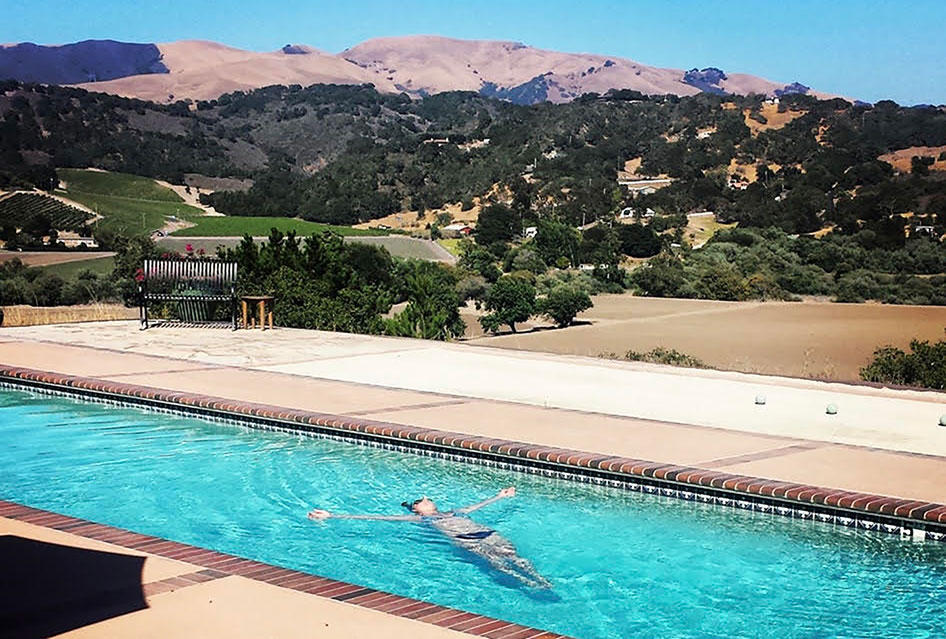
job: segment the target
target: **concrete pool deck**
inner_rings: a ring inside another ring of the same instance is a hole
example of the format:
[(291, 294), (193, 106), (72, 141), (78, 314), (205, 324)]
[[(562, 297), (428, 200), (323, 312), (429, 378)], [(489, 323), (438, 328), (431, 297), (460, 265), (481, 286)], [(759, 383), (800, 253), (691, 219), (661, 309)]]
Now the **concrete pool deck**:
[[(694, 371), (582, 358), (499, 351), (460, 345), (282, 329), (271, 332), (176, 328), (139, 331), (135, 322), (0, 329), (0, 364), (115, 382), (411, 426), (714, 470), (854, 492), (933, 502), (946, 501), (946, 429), (936, 425), (939, 415), (946, 413), (946, 397), (940, 394), (706, 371)], [(228, 577), (148, 599), (151, 608), (76, 630), (75, 636), (112, 636), (132, 632), (132, 617), (162, 635), (203, 635), (201, 593), (211, 592), (234, 607), (234, 620), (253, 616), (253, 605), (289, 611), (303, 620), (330, 614), (318, 607), (328, 603), (338, 607), (347, 624), (324, 636), (399, 635), (393, 623), (408, 623), (403, 633), (438, 637), (437, 628), (334, 602), (304, 603), (260, 591), (260, 584), (240, 585)], [(270, 634), (320, 636), (303, 622)], [(157, 579), (162, 570), (191, 570), (153, 560), (148, 579)], [(214, 629), (230, 634), (227, 615), (208, 621)], [(838, 416), (824, 416), (826, 401), (838, 404)], [(18, 524), (0, 518), (0, 534)], [(755, 395), (766, 394), (766, 406), (755, 406)]]

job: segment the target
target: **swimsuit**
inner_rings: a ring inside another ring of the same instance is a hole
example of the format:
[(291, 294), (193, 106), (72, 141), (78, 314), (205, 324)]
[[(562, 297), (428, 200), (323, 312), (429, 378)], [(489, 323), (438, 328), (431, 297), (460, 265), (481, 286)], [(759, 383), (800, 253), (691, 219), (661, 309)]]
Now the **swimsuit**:
[(453, 535), (453, 537), (457, 539), (472, 540), (477, 540), (484, 539), (494, 534), (496, 531), (488, 529), (487, 530), (483, 530)]
[[(483, 540), (493, 535), (496, 531), (489, 529), (484, 529), (455, 533), (448, 529), (441, 528), (441, 531), (453, 539), (462, 540)], [(421, 520), (428, 523), (432, 523), (445, 520), (462, 518), (468, 519), (464, 513), (451, 512), (441, 513), (434, 515), (422, 515)], [(407, 507), (408, 502), (405, 502), (401, 505)]]

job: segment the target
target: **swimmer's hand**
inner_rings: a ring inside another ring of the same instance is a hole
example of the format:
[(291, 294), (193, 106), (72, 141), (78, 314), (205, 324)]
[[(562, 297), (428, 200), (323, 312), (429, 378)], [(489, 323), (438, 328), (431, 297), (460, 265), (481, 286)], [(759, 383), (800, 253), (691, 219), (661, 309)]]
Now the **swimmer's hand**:
[(312, 520), (323, 520), (331, 517), (332, 515), (329, 511), (318, 509), (314, 509), (308, 513), (308, 518)]
[(499, 491), (498, 496), (501, 497), (514, 497), (516, 494), (516, 488), (513, 486), (509, 486)]

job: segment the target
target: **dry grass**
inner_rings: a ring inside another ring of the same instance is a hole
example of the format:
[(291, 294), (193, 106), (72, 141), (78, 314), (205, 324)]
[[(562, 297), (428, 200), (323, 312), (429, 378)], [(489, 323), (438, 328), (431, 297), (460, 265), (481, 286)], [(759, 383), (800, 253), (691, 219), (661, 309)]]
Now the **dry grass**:
[(641, 168), (643, 157), (636, 157), (624, 163), (624, 170), (627, 174), (636, 176)]
[[(729, 176), (739, 176), (747, 182), (752, 183), (757, 180), (757, 165), (753, 164), (740, 164), (734, 157), (726, 169)], [(770, 163), (766, 165), (771, 171), (776, 172), (783, 166), (775, 163)], [(799, 165), (797, 168), (801, 168)]]
[(744, 110), (745, 122), (749, 128), (753, 137), (763, 131), (773, 129), (780, 129), (795, 119), (803, 115), (806, 112), (786, 110), (780, 113), (778, 105), (768, 104), (763, 104), (759, 111), (768, 121), (764, 124), (749, 117), (750, 112), (749, 108)]
[(451, 215), (453, 222), (475, 225), (482, 206), (480, 198), (474, 198), (474, 207), (463, 212), (461, 202), (448, 204), (439, 209), (426, 210), (424, 217), (419, 217), (418, 211), (404, 211), (370, 221), (354, 225), (355, 229), (375, 229), (385, 226), (395, 229), (411, 232), (418, 232), (426, 230), (426, 226), (435, 222), (439, 214), (444, 213)]
[(125, 307), (119, 304), (92, 304), (88, 305), (47, 307), (36, 307), (24, 305), (3, 306), (3, 326), (7, 327), (100, 321), (135, 319), (139, 316), (137, 309)]
[(746, 182), (753, 183), (757, 180), (757, 166), (753, 164), (739, 164), (736, 158), (732, 158), (727, 168), (727, 172), (729, 176), (738, 176), (745, 180)]
[(830, 233), (835, 229), (836, 225), (832, 224), (824, 227), (810, 234), (814, 237), (819, 239), (825, 236)]
[(472, 197), (473, 208), (463, 211), (461, 202), (449, 203), (438, 209), (428, 209), (421, 218), (417, 211), (405, 210), (388, 216), (357, 224), (352, 228), (361, 229), (377, 228), (381, 225), (413, 233), (424, 233), (428, 224), (433, 224), (441, 213), (451, 214), (452, 222), (468, 224), (475, 227), (481, 209), (494, 201), (503, 202), (511, 202), (512, 194), (507, 187), (500, 188), (500, 183), (495, 183), (483, 196)]
[(897, 172), (904, 173), (911, 173), (911, 159), (915, 156), (934, 158), (934, 163), (930, 168), (931, 171), (946, 171), (946, 160), (938, 160), (939, 156), (946, 151), (946, 146), (931, 147), (919, 146), (899, 150), (879, 156), (879, 160), (886, 162), (892, 165)]

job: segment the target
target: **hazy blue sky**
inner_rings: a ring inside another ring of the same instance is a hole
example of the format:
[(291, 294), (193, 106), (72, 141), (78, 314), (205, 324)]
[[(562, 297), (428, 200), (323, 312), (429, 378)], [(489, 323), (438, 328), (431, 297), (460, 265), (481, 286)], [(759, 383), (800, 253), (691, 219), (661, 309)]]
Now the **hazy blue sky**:
[(516, 40), (541, 48), (622, 56), (650, 65), (683, 68), (712, 66), (759, 75), (780, 82), (800, 81), (818, 89), (872, 101), (889, 97), (903, 104), (946, 103), (946, 0), (784, 0), (777, 2), (734, 0), (583, 0), (471, 0), (464, 2), (425, 0), (378, 1), (222, 0), (216, 3), (198, 0), (3, 0), (0, 42), (64, 43), (83, 39), (104, 38), (140, 42), (163, 42), (181, 39), (209, 39), (252, 50), (273, 50), (287, 43), (309, 44), (333, 53), (372, 37), (426, 33), (463, 38)]

